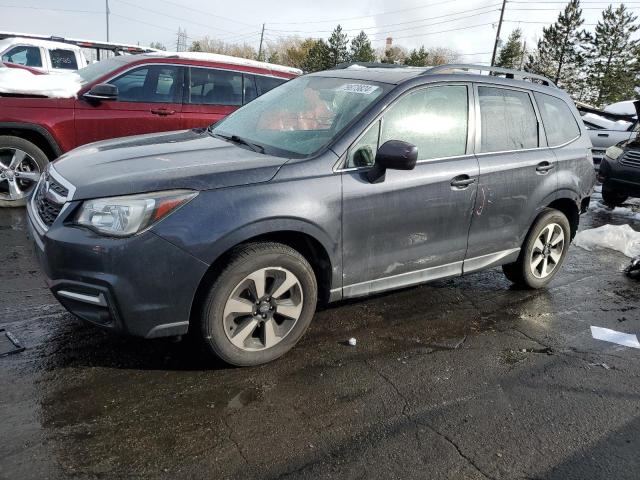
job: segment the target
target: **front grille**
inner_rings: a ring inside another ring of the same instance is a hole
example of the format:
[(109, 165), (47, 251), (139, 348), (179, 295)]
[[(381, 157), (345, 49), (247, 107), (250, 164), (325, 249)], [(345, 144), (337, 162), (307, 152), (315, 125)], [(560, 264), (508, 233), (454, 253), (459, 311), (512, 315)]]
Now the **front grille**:
[(47, 174), (39, 184), (34, 199), (34, 203), (37, 213), (41, 220), (47, 227), (51, 226), (61, 212), (65, 202), (60, 203), (55, 200), (52, 195), (47, 195), (48, 192), (55, 192), (56, 195), (65, 199), (65, 201), (68, 194), (68, 190), (51, 178), (52, 177)]
[(640, 151), (628, 150), (623, 156), (620, 161), (622, 165), (634, 168), (640, 168)]

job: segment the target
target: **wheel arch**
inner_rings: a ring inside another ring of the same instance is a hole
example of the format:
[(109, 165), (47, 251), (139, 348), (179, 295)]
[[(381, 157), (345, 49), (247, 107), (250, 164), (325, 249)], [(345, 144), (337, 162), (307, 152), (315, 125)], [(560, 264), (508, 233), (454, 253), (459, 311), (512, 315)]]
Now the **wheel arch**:
[(325, 245), (312, 234), (298, 230), (287, 230), (283, 229), (255, 234), (235, 242), (218, 255), (209, 267), (199, 284), (193, 299), (190, 317), (190, 325), (200, 316), (202, 306), (212, 282), (224, 267), (233, 251), (240, 245), (262, 242), (276, 242), (289, 246), (303, 255), (313, 268), (318, 284), (318, 304), (327, 304), (331, 299), (332, 285), (334, 281), (333, 276), (334, 263)]
[(22, 138), (32, 143), (42, 150), (50, 161), (54, 160), (62, 154), (62, 150), (51, 133), (42, 126), (28, 123), (10, 122), (0, 122), (0, 136), (13, 136)]
[(578, 230), (580, 217), (580, 213), (582, 206), (580, 200), (573, 197), (564, 196), (554, 200), (546, 206), (548, 207), (562, 212), (568, 219), (571, 230), (571, 241), (574, 238)]

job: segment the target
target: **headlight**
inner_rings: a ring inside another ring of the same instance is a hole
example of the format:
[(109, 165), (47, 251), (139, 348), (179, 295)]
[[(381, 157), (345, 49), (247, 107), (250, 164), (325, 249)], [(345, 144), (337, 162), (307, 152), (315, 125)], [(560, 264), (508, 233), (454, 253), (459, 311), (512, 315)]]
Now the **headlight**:
[(605, 155), (611, 159), (613, 160), (617, 160), (624, 152), (624, 150), (617, 146), (611, 146), (606, 150)]
[(146, 229), (195, 197), (197, 192), (185, 190), (172, 190), (174, 191), (154, 192), (146, 194), (88, 200), (84, 202), (76, 218), (75, 224), (87, 227), (95, 231), (105, 235), (123, 237), (135, 235)]

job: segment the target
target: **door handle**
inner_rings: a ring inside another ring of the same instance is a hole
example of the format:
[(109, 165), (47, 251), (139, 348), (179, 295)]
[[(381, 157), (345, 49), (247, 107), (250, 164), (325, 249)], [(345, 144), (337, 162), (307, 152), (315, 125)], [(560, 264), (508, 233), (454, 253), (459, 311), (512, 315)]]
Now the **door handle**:
[(451, 182), (451, 186), (457, 189), (465, 189), (476, 182), (476, 178), (472, 178), (467, 175), (461, 175), (454, 178)]
[(538, 173), (545, 174), (555, 168), (555, 166), (545, 161), (546, 162), (542, 162), (537, 165), (536, 170)]
[(176, 113), (175, 110), (170, 110), (162, 108), (160, 109), (151, 109), (151, 113), (155, 115), (164, 116), (172, 115)]
[(609, 137), (609, 134), (598, 134), (598, 137), (602, 137), (607, 138)]

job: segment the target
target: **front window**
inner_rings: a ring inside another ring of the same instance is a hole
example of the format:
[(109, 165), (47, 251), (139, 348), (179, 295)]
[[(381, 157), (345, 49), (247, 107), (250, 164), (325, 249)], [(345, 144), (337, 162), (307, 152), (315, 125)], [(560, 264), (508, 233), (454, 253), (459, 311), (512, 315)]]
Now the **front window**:
[(42, 67), (43, 65), (39, 47), (29, 46), (17, 46), (2, 55), (2, 62), (12, 63), (29, 67)]
[(391, 85), (352, 79), (331, 78), (316, 76), (306, 76), (290, 81), (258, 98), (219, 123), (211, 130), (213, 134), (227, 138), (236, 137), (275, 155), (301, 157), (313, 155), (339, 135), (350, 122), (372, 105), (375, 101), (392, 88)]
[(132, 61), (132, 56), (116, 56), (89, 65), (77, 71), (76, 74), (80, 76), (82, 80), (82, 84), (85, 85), (92, 83), (102, 77), (120, 68), (124, 65)]
[(118, 88), (118, 101), (153, 103), (179, 103), (181, 95), (181, 67), (176, 66), (154, 65), (149, 65), (127, 72), (110, 82)]

